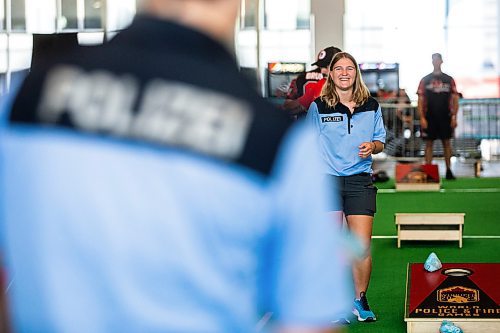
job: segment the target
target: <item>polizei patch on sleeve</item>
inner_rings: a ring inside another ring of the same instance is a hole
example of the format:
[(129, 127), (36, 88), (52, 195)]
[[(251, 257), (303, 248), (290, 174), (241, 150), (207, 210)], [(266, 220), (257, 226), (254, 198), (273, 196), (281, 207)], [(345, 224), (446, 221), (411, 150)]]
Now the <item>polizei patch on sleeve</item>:
[(321, 118), (322, 123), (333, 122), (342, 122), (343, 120), (343, 116), (326, 116)]

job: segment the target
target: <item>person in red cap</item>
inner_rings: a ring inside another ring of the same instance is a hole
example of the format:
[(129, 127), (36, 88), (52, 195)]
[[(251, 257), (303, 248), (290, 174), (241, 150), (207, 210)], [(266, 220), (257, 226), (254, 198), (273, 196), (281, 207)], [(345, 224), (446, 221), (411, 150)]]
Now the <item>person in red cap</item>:
[(317, 56), (316, 61), (311, 65), (316, 67), (315, 69), (299, 74), (299, 76), (291, 82), (288, 95), (282, 107), (294, 118), (299, 118), (305, 116), (310, 104), (320, 95), (323, 86), (326, 80), (325, 78), (328, 73), (328, 67), (335, 54), (342, 51), (339, 48), (331, 46), (320, 51)]

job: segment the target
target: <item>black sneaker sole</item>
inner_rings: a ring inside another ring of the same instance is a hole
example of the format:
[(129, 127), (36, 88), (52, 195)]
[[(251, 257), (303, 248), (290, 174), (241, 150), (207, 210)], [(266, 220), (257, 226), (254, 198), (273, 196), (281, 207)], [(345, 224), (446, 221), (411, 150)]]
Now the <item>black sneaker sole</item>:
[(377, 320), (372, 318), (373, 317), (369, 317), (364, 320), (360, 320), (358, 317), (358, 321), (361, 322), (374, 322)]

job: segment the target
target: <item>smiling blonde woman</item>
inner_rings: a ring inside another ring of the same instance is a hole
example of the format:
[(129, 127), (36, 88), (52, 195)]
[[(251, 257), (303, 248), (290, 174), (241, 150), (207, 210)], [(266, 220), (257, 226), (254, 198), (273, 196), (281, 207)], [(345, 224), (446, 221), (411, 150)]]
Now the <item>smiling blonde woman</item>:
[[(316, 129), (324, 163), (326, 179), (339, 200), (333, 203), (329, 211), (332, 218), (342, 222), (342, 216), (345, 215), (348, 227), (353, 234), (357, 236), (366, 248), (366, 256), (353, 263), (353, 276), (356, 299), (354, 301), (353, 312), (360, 321), (376, 321), (376, 316), (370, 309), (366, 296), (372, 268), (372, 260), (370, 252), (373, 218), (376, 211), (376, 197), (377, 189), (372, 182), (372, 155), (383, 151), (386, 133), (383, 123), (381, 110), (377, 101), (371, 97), (368, 89), (364, 83), (357, 63), (353, 56), (345, 52), (335, 54), (329, 67), (330, 71), (321, 95), (311, 104), (306, 118)], [(342, 321), (349, 322), (347, 315)]]

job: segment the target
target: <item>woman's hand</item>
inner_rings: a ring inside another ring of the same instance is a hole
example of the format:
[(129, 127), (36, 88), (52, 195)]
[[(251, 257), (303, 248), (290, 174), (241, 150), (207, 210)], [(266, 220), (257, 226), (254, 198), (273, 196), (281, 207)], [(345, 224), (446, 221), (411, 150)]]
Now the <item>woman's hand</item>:
[(358, 156), (362, 158), (367, 158), (373, 154), (376, 148), (376, 144), (373, 142), (363, 142), (362, 144), (358, 146), (359, 150)]

